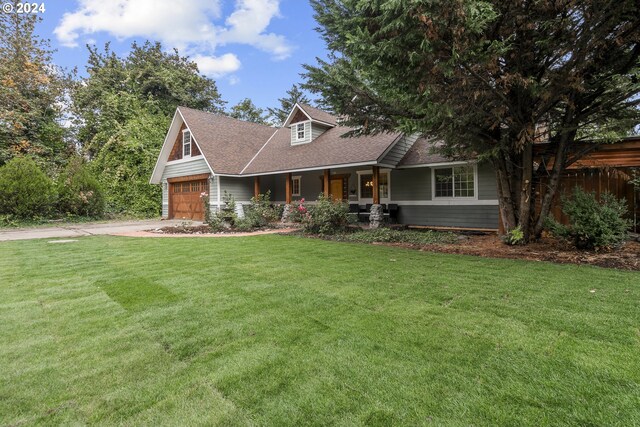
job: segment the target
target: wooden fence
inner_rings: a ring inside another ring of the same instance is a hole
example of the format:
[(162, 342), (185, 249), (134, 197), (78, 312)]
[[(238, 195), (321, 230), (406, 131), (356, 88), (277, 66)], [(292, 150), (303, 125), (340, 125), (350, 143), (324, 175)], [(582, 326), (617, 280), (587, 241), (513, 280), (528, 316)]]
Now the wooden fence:
[[(561, 195), (570, 196), (576, 186), (580, 187), (588, 192), (594, 192), (597, 198), (605, 192), (612, 193), (617, 198), (626, 200), (628, 208), (628, 216), (633, 222), (632, 231), (640, 233), (640, 192), (629, 181), (634, 175), (634, 168), (626, 167), (620, 167), (610, 168), (588, 168), (568, 170), (562, 177), (558, 193), (554, 199), (550, 214), (557, 220), (564, 224), (568, 222), (568, 217), (562, 213)], [(543, 179), (539, 185), (538, 191), (542, 195), (542, 190), (547, 183)], [(636, 174), (640, 173), (640, 168), (635, 168)]]

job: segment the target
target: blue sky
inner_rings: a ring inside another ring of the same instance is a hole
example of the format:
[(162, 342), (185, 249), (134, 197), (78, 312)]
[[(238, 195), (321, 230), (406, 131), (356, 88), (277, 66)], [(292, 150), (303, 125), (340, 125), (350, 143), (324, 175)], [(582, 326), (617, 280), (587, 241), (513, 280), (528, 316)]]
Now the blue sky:
[(293, 83), (301, 82), (302, 63), (315, 63), (315, 56), (324, 57), (326, 53), (324, 44), (314, 29), (317, 25), (313, 19), (313, 10), (307, 1), (300, 0), (73, 0), (45, 0), (46, 10), (38, 30), (40, 35), (51, 40), (52, 47), (57, 50), (53, 58), (58, 65), (69, 68), (76, 67), (84, 74), (87, 55), (86, 43), (101, 45), (110, 40), (113, 51), (126, 55), (133, 41), (160, 40), (166, 49), (175, 47), (195, 60), (203, 73), (215, 79), (222, 96), (231, 105), (248, 96), (260, 107), (277, 106), (277, 101)]

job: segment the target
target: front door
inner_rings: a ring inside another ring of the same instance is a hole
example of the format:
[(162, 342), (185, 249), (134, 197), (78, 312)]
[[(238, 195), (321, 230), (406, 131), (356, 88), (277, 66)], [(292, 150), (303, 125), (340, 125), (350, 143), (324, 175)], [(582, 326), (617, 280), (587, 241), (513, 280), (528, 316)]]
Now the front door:
[(343, 200), (343, 181), (342, 177), (337, 179), (331, 179), (330, 184), (330, 194), (333, 200), (337, 200), (339, 201)]

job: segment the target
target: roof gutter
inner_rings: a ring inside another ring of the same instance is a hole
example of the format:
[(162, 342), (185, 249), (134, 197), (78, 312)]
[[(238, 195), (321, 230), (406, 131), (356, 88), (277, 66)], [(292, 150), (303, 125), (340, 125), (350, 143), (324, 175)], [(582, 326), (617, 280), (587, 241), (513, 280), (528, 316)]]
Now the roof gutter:
[(341, 168), (365, 166), (374, 166), (374, 165), (391, 168), (396, 168), (392, 165), (382, 164), (374, 160), (372, 161), (343, 164), (325, 165), (306, 168), (301, 168), (264, 172), (243, 174), (245, 173), (237, 174), (231, 174), (217, 173), (218, 176), (242, 178), (243, 177), (248, 177), (272, 175), (287, 173), (301, 172)]

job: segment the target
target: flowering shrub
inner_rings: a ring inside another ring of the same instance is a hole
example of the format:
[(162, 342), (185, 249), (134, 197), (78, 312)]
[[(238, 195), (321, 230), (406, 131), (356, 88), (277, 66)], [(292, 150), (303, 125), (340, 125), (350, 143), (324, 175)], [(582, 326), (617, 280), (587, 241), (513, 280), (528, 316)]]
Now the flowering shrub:
[(334, 234), (347, 228), (349, 223), (349, 212), (348, 205), (340, 201), (335, 201), (329, 197), (325, 197), (324, 194), (320, 194), (316, 204), (308, 209), (303, 206), (297, 206), (302, 218), (301, 222), (305, 232), (324, 235), (327, 234)]
[(303, 198), (298, 201), (294, 202), (290, 204), (288, 221), (291, 222), (301, 223), (308, 212), (308, 208), (305, 205), (305, 199)]

